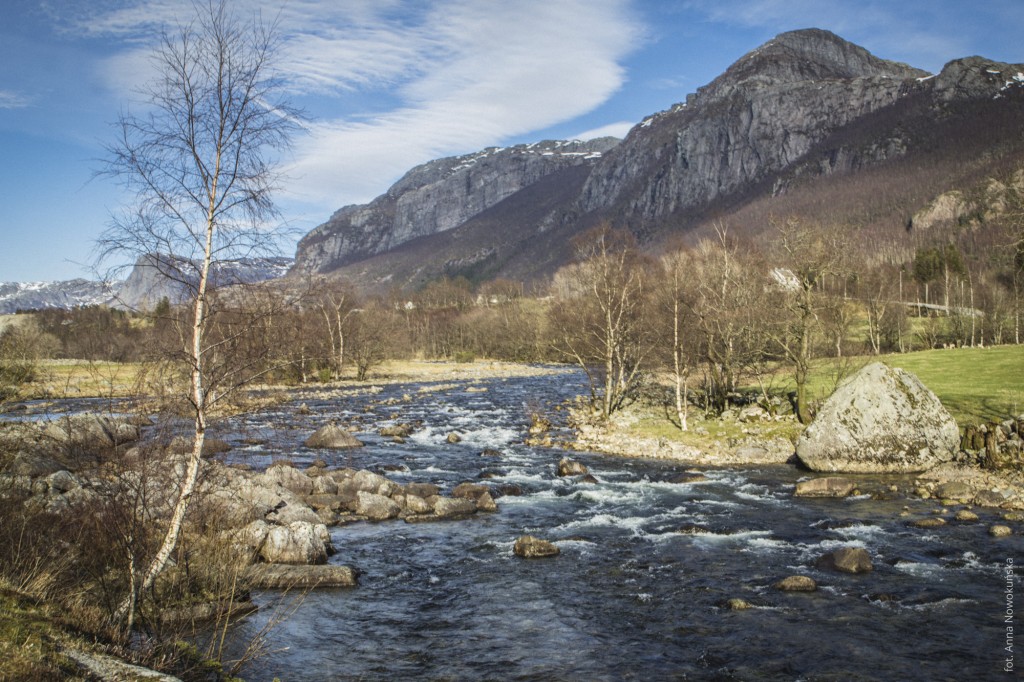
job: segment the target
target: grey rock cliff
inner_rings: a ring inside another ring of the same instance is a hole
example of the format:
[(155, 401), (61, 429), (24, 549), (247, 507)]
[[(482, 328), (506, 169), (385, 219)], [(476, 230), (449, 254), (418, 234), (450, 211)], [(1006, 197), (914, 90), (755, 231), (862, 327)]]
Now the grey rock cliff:
[(890, 105), (928, 74), (906, 65), (885, 61), (827, 31), (813, 29), (784, 33), (741, 58), (722, 75), (674, 108), (647, 118), (630, 132), (622, 144), (603, 158), (591, 174), (579, 200), (583, 212), (617, 208), (632, 221), (655, 220), (685, 208), (701, 207), (721, 196), (732, 194), (793, 164), (831, 132), (868, 113)]
[(343, 208), (301, 240), (297, 250), (295, 272), (326, 272), (353, 261), (387, 251), (413, 239), (450, 230), (514, 194), (548, 176), (570, 167), (593, 164), (619, 141), (614, 138), (600, 138), (588, 141), (548, 141), (505, 148), (489, 148), (474, 154), (436, 160), (412, 169), (383, 195), (366, 205), (356, 205)]
[(855, 173), (917, 157), (923, 165), (935, 162), (935, 150), (949, 148), (951, 140), (970, 157), (995, 158), (1013, 145), (1024, 117), (1024, 66), (971, 57), (952, 61), (937, 75), (879, 58), (829, 32), (811, 29), (784, 33), (741, 58), (723, 74), (678, 105), (642, 120), (621, 142), (598, 140), (585, 143), (546, 142), (439, 160), (415, 168), (384, 194), (368, 204), (343, 208), (300, 242), (293, 273), (335, 273), (364, 285), (415, 288), (443, 275), (481, 281), (498, 276), (526, 280), (547, 278), (572, 256), (567, 245), (574, 235), (602, 220), (632, 230), (643, 244), (654, 244), (676, 233), (698, 228), (712, 215), (726, 215), (746, 203), (787, 193), (790, 188), (832, 175)]

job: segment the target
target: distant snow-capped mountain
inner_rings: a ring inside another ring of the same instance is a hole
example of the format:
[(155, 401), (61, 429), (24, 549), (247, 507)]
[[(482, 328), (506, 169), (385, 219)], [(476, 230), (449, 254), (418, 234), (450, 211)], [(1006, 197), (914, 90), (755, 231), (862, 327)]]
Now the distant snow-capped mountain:
[[(196, 281), (195, 264), (185, 259), (150, 255), (140, 258), (125, 281), (100, 282), (83, 279), (47, 282), (0, 282), (0, 314), (52, 308), (65, 309), (91, 305), (107, 305), (120, 308), (151, 308), (164, 298), (177, 305), (189, 298), (188, 290)], [(252, 258), (216, 264), (211, 274), (211, 285), (221, 287), (266, 281), (283, 276), (293, 264), (292, 258)]]
[(65, 281), (37, 282), (0, 282), (0, 314), (9, 314), (21, 310), (36, 310), (50, 308), (68, 309), (80, 306), (110, 303), (120, 282), (109, 283), (99, 282), (79, 278)]

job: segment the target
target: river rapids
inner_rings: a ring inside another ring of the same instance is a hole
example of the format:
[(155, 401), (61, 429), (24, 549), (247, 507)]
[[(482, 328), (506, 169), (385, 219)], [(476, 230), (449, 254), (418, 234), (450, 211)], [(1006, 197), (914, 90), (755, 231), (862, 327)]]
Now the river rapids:
[[(376, 394), (326, 400), (306, 399), (229, 422), (218, 435), (237, 445), (229, 459), (259, 468), (282, 456), (301, 467), (323, 457), (331, 467), (375, 468), (399, 483), (431, 482), (448, 492), (463, 480), (520, 488), (523, 494), (498, 497), (499, 512), (459, 521), (413, 524), (396, 521), (352, 524), (331, 529), (337, 553), (329, 561), (356, 567), (362, 574), (357, 588), (318, 590), (299, 596), (270, 591), (255, 595), (262, 609), (231, 632), (238, 648), (270, 624), (268, 653), (241, 672), (247, 680), (703, 680), (963, 680), (1008, 679), (1007, 662), (1017, 650), (1013, 629), (1024, 594), (1016, 594), (1024, 547), (1021, 535), (995, 540), (985, 531), (1000, 518), (993, 510), (977, 509), (981, 521), (928, 529), (911, 527), (907, 520), (934, 515), (934, 500), (794, 499), (794, 483), (808, 474), (790, 466), (703, 470), (704, 481), (671, 483), (691, 468), (682, 463), (609, 457), (525, 446), (530, 413), (586, 391), (579, 374), (561, 375), (458, 383), (439, 391), (421, 384), (391, 385)], [(305, 449), (301, 441), (327, 420), (360, 421), (365, 448), (338, 453)], [(818, 569), (814, 562), (824, 553), (848, 545), (868, 550), (875, 571), (857, 576)], [(550, 559), (526, 560), (513, 556), (513, 540), (527, 533), (555, 542), (562, 554)], [(587, 465), (598, 484), (557, 477), (556, 462), (566, 454)], [(771, 585), (795, 573), (813, 577), (820, 589), (811, 593), (783, 593)], [(423, 423), (403, 444), (376, 435), (380, 427), (419, 420)], [(725, 605), (732, 597), (747, 601), (751, 609), (733, 611)], [(445, 440), (453, 430), (463, 437), (456, 445)]]

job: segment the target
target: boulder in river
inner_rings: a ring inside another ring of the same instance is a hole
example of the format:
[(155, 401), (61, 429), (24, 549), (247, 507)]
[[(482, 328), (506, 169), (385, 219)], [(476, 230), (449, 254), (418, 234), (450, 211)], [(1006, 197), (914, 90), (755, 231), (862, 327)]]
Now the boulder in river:
[(318, 430), (305, 441), (305, 446), (311, 448), (346, 449), (361, 448), (364, 444), (353, 436), (351, 433), (335, 424), (328, 424)]
[(551, 542), (529, 535), (525, 535), (518, 538), (514, 544), (513, 551), (516, 556), (527, 558), (540, 558), (556, 556), (561, 553), (559, 548)]
[(797, 575), (793, 575), (776, 582), (773, 586), (776, 590), (788, 592), (811, 592), (817, 590), (817, 584), (810, 576)]
[(849, 496), (856, 488), (856, 482), (840, 477), (820, 477), (797, 482), (794, 497), (818, 497), (839, 498)]
[(355, 512), (360, 515), (367, 517), (369, 520), (378, 521), (397, 518), (401, 512), (401, 506), (396, 502), (388, 497), (373, 493), (362, 491), (358, 491)]
[(589, 473), (589, 471), (585, 465), (569, 458), (562, 458), (558, 463), (557, 474), (562, 477), (570, 476), (585, 475)]
[(326, 562), (328, 554), (328, 544), (324, 542), (325, 535), (329, 539), (329, 535), (325, 526), (301, 521), (284, 526), (274, 526), (270, 527), (260, 549), (260, 556), (269, 563), (296, 564), (321, 564)]
[(870, 556), (865, 549), (858, 547), (843, 547), (820, 557), (816, 565), (820, 568), (855, 574), (870, 572), (874, 567)]
[(911, 373), (872, 362), (839, 387), (822, 407), (814, 421), (801, 435), (797, 442), (796, 453), (801, 462), (811, 470), (827, 472), (902, 473), (922, 471), (952, 459), (960, 441), (958, 425), (935, 395)]
[(989, 535), (997, 538), (1008, 537), (1014, 534), (1009, 526), (997, 524), (990, 527), (988, 531)]

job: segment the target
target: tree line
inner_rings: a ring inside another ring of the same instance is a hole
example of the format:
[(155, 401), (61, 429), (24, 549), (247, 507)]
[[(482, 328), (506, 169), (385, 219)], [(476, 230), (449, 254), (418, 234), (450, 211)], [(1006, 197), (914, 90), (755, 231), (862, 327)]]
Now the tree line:
[[(1024, 277), (1024, 250), (1011, 244), (1000, 261), (989, 248), (986, 261), (952, 243), (919, 248), (910, 263), (865, 265), (864, 251), (841, 226), (828, 226), (791, 218), (773, 223), (768, 240), (748, 241), (719, 223), (710, 237), (654, 255), (643, 251), (629, 233), (603, 225), (575, 238), (574, 261), (557, 272), (546, 286), (528, 293), (523, 284), (500, 279), (474, 287), (468, 280), (442, 278), (417, 291), (367, 295), (349, 282), (322, 276), (279, 284), (250, 285), (209, 292), (207, 340), (212, 377), (223, 377), (232, 386), (258, 379), (263, 383), (304, 384), (350, 378), (365, 380), (384, 360), (410, 358), (577, 363), (588, 375), (594, 409), (606, 418), (629, 402), (653, 373), (668, 378), (679, 426), (686, 428), (686, 405), (695, 402), (710, 413), (724, 410), (742, 386), (757, 386), (766, 399), (780, 368), (786, 368), (795, 386), (794, 407), (801, 421), (810, 421), (812, 397), (806, 391), (814, 360), (942, 347), (1020, 343), (1021, 284)], [(176, 360), (186, 364), (192, 312), (163, 300), (146, 314), (100, 307), (41, 311), (0, 335), (0, 373), (9, 383), (34, 377), (33, 359), (45, 356), (121, 362)]]

